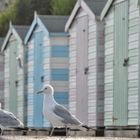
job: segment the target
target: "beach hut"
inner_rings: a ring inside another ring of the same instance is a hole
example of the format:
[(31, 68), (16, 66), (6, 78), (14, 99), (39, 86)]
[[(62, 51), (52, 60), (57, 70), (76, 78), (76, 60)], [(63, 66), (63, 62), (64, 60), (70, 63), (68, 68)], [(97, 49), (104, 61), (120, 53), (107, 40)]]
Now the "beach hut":
[(140, 7), (140, 0), (108, 0), (108, 1), (101, 14), (101, 18), (105, 23), (105, 110), (104, 123), (106, 127), (121, 127), (122, 129), (127, 126), (127, 128), (131, 128), (132, 126), (136, 126), (140, 125), (140, 79), (139, 81), (140, 74), (139, 70), (140, 70), (140, 61), (139, 57), (140, 53)]
[[(4, 55), (0, 50), (0, 100), (1, 108), (5, 107), (4, 106)], [(1, 47), (4, 40), (4, 38), (0, 38), (0, 49), (1, 51)]]
[(107, 0), (78, 0), (67, 22), (65, 27), (65, 31), (69, 32), (69, 61), (70, 68), (69, 77), (69, 109), (72, 113), (74, 115), (80, 119), (80, 121), (87, 125), (94, 127), (103, 127), (104, 109), (104, 39), (103, 34), (104, 24), (100, 20), (100, 14)]
[(24, 99), (25, 92), (24, 94), (25, 89), (24, 76), (24, 60), (23, 62), (24, 56), (24, 48), (23, 41), (28, 28), (29, 27), (23, 26), (17, 26), (13, 25), (10, 23), (9, 29), (5, 39), (4, 40), (2, 47), (2, 53), (4, 53), (4, 97), (5, 109), (11, 112), (23, 122), (24, 122), (24, 115), (26, 115), (26, 113), (24, 113), (25, 106), (24, 105)]
[(68, 37), (68, 33), (65, 33), (64, 30), (65, 24), (68, 18), (69, 17), (61, 16), (52, 16), (38, 15), (35, 11), (34, 19), (28, 32), (25, 39), (27, 59), (27, 95), (28, 93), (27, 102), (27, 126), (30, 127), (37, 128), (50, 127), (50, 123), (48, 122), (46, 118), (43, 117), (42, 111), (43, 99), (43, 95), (37, 95), (36, 93), (46, 84), (50, 84), (55, 87), (54, 88), (54, 94), (56, 101), (63, 105), (67, 107), (68, 105), (68, 91), (69, 67), (68, 60), (69, 54)]

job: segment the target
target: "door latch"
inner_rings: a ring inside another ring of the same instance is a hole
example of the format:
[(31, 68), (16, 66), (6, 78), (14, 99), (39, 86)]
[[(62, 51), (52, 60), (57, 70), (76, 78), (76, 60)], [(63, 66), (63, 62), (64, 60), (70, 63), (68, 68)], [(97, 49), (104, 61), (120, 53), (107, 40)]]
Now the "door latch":
[(15, 82), (15, 86), (18, 87), (18, 83), (19, 83), (17, 79)]
[(128, 66), (129, 58), (130, 57), (126, 58), (125, 57), (123, 64), (124, 67)]
[(85, 67), (84, 72), (85, 75), (87, 75), (89, 71), (89, 67)]
[(41, 82), (44, 82), (44, 76), (41, 76)]

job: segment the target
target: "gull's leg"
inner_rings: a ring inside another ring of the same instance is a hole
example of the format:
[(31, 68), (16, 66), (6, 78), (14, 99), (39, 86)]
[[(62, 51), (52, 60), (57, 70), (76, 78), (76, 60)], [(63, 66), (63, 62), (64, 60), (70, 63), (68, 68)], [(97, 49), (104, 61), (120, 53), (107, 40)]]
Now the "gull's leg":
[(66, 130), (66, 137), (68, 137), (68, 128), (69, 127), (65, 126)]
[(54, 131), (54, 126), (51, 131), (50, 135), (51, 137)]

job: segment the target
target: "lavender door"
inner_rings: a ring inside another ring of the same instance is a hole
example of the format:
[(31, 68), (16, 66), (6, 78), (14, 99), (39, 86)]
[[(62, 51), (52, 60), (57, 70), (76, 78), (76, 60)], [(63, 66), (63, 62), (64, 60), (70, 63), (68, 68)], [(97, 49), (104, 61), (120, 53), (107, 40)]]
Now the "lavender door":
[(88, 26), (87, 21), (88, 23), (88, 17), (86, 16), (82, 16), (84, 17), (79, 17), (77, 20), (77, 63), (76, 61), (77, 68), (76, 83), (77, 89), (76, 108), (76, 114), (77, 116), (80, 120), (82, 122), (85, 124), (89, 123), (88, 122), (88, 88), (87, 84), (88, 66), (88, 42), (87, 44), (88, 36), (88, 31), (87, 33)]

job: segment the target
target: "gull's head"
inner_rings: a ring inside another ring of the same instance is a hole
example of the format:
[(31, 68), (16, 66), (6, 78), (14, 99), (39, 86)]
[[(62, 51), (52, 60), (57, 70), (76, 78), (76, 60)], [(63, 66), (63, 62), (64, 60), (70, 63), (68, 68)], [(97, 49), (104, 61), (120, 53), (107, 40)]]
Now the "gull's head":
[(41, 91), (37, 92), (37, 94), (41, 93), (48, 94), (53, 94), (54, 92), (54, 90), (52, 86), (48, 84), (46, 85), (45, 85)]

